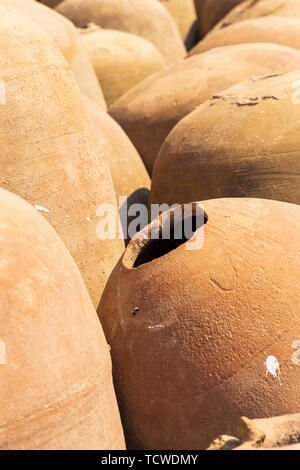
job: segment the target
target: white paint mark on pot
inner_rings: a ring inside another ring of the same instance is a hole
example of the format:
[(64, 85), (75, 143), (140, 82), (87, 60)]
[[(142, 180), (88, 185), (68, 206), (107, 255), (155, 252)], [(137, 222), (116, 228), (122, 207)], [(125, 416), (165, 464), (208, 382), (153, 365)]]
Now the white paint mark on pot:
[(90, 222), (92, 221), (90, 217), (87, 217), (87, 221)]
[(268, 356), (265, 363), (266, 369), (266, 375), (267, 377), (270, 373), (273, 377), (278, 379), (281, 385), (280, 374), (280, 368), (279, 363), (276, 357), (271, 355), (272, 356)]
[(35, 205), (35, 209), (42, 212), (49, 213), (50, 213), (50, 209), (49, 211), (48, 209), (44, 207), (39, 205)]

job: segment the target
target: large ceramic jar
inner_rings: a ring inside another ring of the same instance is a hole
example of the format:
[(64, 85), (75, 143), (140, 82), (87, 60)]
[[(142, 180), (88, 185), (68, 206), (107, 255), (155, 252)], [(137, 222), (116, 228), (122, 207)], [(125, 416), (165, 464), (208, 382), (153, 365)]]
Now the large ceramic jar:
[(0, 188), (0, 371), (1, 375), (0, 388), (0, 450), (31, 450), (124, 449), (123, 433), (112, 381), (110, 353), (100, 323), (77, 267), (64, 245), (54, 230), (38, 212), (35, 208), (11, 193)]
[(237, 420), (240, 416), (263, 417), (299, 412), (300, 372), (299, 361), (295, 360), (300, 333), (300, 206), (269, 200), (231, 198), (202, 202), (205, 213), (203, 225), (195, 223), (196, 234), (192, 240), (162, 239), (156, 237), (168, 223), (173, 229), (172, 234), (182, 222), (182, 211), (180, 206), (172, 211), (173, 217), (167, 211), (160, 219), (153, 221), (151, 238), (148, 227), (133, 239), (113, 272), (105, 290), (99, 308), (99, 314), (112, 354), (114, 380), (128, 446), (135, 449), (204, 449), (219, 434), (238, 436)]

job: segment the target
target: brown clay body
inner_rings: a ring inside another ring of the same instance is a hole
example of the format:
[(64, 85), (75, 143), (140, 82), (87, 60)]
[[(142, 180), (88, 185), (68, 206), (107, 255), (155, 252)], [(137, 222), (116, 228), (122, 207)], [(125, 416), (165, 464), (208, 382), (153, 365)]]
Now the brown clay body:
[(72, 23), (60, 14), (43, 5), (31, 0), (0, 0), (0, 5), (17, 8), (20, 12), (28, 16), (31, 20), (35, 22), (54, 40), (71, 67), (81, 92), (96, 102), (105, 110), (106, 106), (103, 95), (87, 53), (82, 44), (78, 32)]
[(1, 375), (0, 398), (1, 402), (0, 417), (0, 450), (107, 449), (124, 449), (123, 433), (112, 381), (110, 354), (100, 323), (76, 265), (55, 231), (33, 207), (13, 194), (0, 188), (0, 236), (1, 242), (0, 265), (0, 319)]
[(225, 28), (215, 31), (208, 35), (193, 48), (189, 53), (190, 56), (208, 51), (214, 48), (240, 44), (253, 43), (272, 43), (295, 48), (300, 50), (300, 41), (299, 37), (300, 23), (300, 18), (284, 17), (266, 16), (235, 23)]
[(85, 104), (95, 126), (97, 136), (102, 148), (102, 152), (109, 167), (112, 177), (117, 198), (124, 196), (128, 197), (140, 188), (150, 188), (150, 179), (141, 158), (132, 143), (119, 125), (106, 113), (100, 109), (90, 99), (85, 99)]
[(182, 203), (198, 200), (222, 197), (255, 197), (280, 200), (300, 204), (300, 159), (299, 96), (300, 71), (275, 76), (260, 77), (244, 82), (216, 95), (187, 116), (174, 128), (165, 141), (157, 158), (153, 174), (151, 193), (150, 199), (152, 203)]
[(300, 68), (300, 56), (299, 51), (281, 46), (266, 44), (244, 44), (216, 49), (190, 58), (161, 71), (139, 84), (114, 103), (110, 108), (109, 112), (125, 131), (139, 152), (150, 174), (152, 173), (154, 163), (158, 153), (165, 139), (173, 128), (180, 120), (213, 95), (240, 82), (255, 76), (286, 72)]
[(192, 25), (196, 18), (195, 6), (193, 0), (159, 0), (169, 11), (174, 19), (180, 32), (182, 38), (184, 41)]
[(7, 52), (1, 55), (1, 78), (5, 92), (5, 104), (0, 104), (0, 126), (2, 130), (2, 137), (0, 143), (0, 186), (15, 193), (34, 205), (38, 205), (42, 213), (59, 234), (74, 258), (81, 272), (94, 304), (98, 305), (103, 288), (112, 269), (122, 252), (124, 245), (121, 240), (104, 240), (99, 238), (96, 231), (98, 225), (97, 208), (105, 202), (117, 206), (110, 172), (105, 162), (93, 128), (72, 73), (56, 45), (40, 28), (15, 9), (0, 7), (0, 46)]
[(129, 139), (122, 129), (108, 114), (101, 110), (92, 102), (86, 98), (85, 103), (95, 126), (97, 136), (99, 140), (106, 161), (109, 167), (112, 177), (119, 207), (123, 231), (127, 242), (129, 237), (128, 231), (128, 227), (135, 215), (134, 210), (139, 209), (135, 204), (141, 204), (147, 209), (149, 199), (150, 179), (145, 167), (138, 153)]
[(126, 31), (130, 33), (135, 34), (151, 41), (158, 49), (166, 59), (169, 64), (179, 60), (185, 56), (186, 52), (177, 27), (172, 17), (168, 11), (161, 3), (156, 0), (120, 0), (65, 0), (57, 6), (56, 10), (72, 20), (75, 25), (79, 27), (86, 27), (91, 21), (101, 27), (111, 29)]
[[(113, 272), (102, 297), (98, 312), (112, 354), (114, 381), (128, 447), (136, 449), (203, 449), (220, 433), (238, 436), (237, 418), (243, 415), (253, 418), (299, 412), (300, 375), (298, 366), (292, 361), (293, 345), (300, 335), (299, 307), (300, 303), (299, 275), (300, 271), (300, 206), (268, 200), (233, 198), (206, 201), (202, 203), (206, 216), (206, 223), (196, 233), (204, 242), (202, 248), (187, 250), (187, 242), (173, 249), (171, 240), (154, 240), (156, 230), (164, 229), (169, 213), (164, 213), (161, 223), (153, 222), (152, 241), (148, 237), (147, 228), (133, 239)], [(274, 356), (280, 364), (280, 377), (265, 372), (268, 356)], [(175, 227), (181, 220), (180, 207), (175, 210)]]
[(198, 13), (198, 22), (200, 30), (201, 35), (204, 36), (214, 26), (232, 9), (244, 0), (195, 0), (196, 9)]
[(261, 17), (270, 16), (282, 16), (298, 18), (300, 17), (300, 4), (298, 0), (245, 0), (229, 12), (211, 31), (218, 30), (240, 21)]
[(126, 32), (114, 30), (102, 29), (92, 24), (89, 28), (81, 30), (81, 38), (87, 51), (104, 94), (105, 99), (108, 106), (110, 105), (134, 86), (149, 76), (165, 67), (166, 61), (154, 44), (140, 37)]

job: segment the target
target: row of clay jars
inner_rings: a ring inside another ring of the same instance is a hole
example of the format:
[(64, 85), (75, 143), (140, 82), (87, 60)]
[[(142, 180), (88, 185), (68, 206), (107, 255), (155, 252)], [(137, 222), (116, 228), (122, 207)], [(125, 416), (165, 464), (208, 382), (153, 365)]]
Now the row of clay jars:
[(5, 88), (6, 102), (1, 106), (0, 123), (2, 134), (0, 145), (1, 160), (0, 186), (18, 195), (39, 208), (61, 237), (74, 258), (81, 272), (94, 304), (97, 305), (107, 278), (124, 248), (124, 243), (121, 239), (109, 240), (102, 240), (98, 238), (96, 231), (98, 223), (97, 208), (104, 202), (116, 207), (116, 201), (109, 169), (104, 161), (102, 152), (75, 81), (66, 61), (51, 38), (25, 16), (16, 9), (2, 7), (0, 3), (0, 47), (7, 52), (1, 55), (1, 79)]
[(198, 200), (222, 197), (259, 197), (284, 201), (300, 204), (300, 142), (299, 138), (300, 70), (276, 76), (255, 78), (237, 85), (223, 92), (217, 94), (183, 119), (173, 130), (166, 139), (157, 158), (153, 174), (150, 203), (183, 203)]
[(237, 5), (244, 0), (194, 0), (198, 18), (198, 25), (200, 33), (202, 37), (211, 30), (211, 28), (217, 24), (227, 13)]
[(110, 277), (99, 306), (99, 316), (112, 353), (114, 380), (128, 447), (135, 449), (203, 449), (220, 433), (238, 435), (237, 418), (242, 415), (252, 417), (275, 416), (299, 411), (300, 375), (298, 361), (293, 361), (294, 345), (300, 336), (300, 278), (300, 206), (271, 200), (231, 198), (205, 201), (201, 205), (206, 214), (200, 211), (197, 218), (197, 204), (193, 205), (194, 230), (198, 229), (193, 240), (159, 239), (156, 235), (165, 233), (170, 224), (176, 234), (182, 225), (183, 212), (180, 206), (162, 216), (133, 239)]
[(213, 441), (207, 450), (283, 450), (300, 450), (300, 413), (297, 414), (287, 415), (269, 418), (253, 419), (242, 417), (239, 422), (240, 433), (240, 439), (235, 437), (223, 435)]
[(185, 48), (177, 27), (172, 17), (163, 4), (156, 0), (121, 0), (101, 0), (101, 2), (94, 0), (65, 0), (57, 6), (56, 10), (71, 20), (77, 26), (82, 28), (87, 26), (91, 22), (103, 28), (119, 30), (125, 31), (142, 37), (153, 43), (165, 58), (168, 63), (172, 63), (184, 57), (186, 53)]
[(298, 0), (245, 0), (234, 8), (212, 29), (210, 33), (228, 26), (234, 23), (249, 19), (265, 16), (273, 16), (300, 18), (300, 5)]
[[(179, 30), (181, 36), (184, 41), (188, 32), (196, 17), (196, 14), (193, 0), (158, 0), (167, 8), (174, 19), (176, 23)], [(62, 1), (60, 0), (40, 0), (45, 4), (54, 8)]]
[(232, 45), (251, 43), (269, 43), (278, 44), (295, 48), (300, 50), (300, 41), (298, 32), (300, 27), (300, 18), (269, 16), (241, 21), (216, 31), (208, 35), (193, 48), (189, 54), (190, 56), (208, 51), (217, 47), (222, 47)]
[(54, 40), (72, 69), (75, 78), (82, 93), (86, 95), (104, 109), (106, 109), (104, 98), (92, 65), (90, 61), (87, 53), (82, 44), (79, 34), (73, 24), (68, 19), (43, 5), (31, 0), (0, 0), (0, 6), (11, 7), (15, 8), (35, 22)]
[[(98, 318), (76, 265), (55, 231), (36, 210), (22, 199), (0, 188), (0, 237), (1, 241), (0, 264), (0, 358), (1, 376), (0, 399), (0, 449), (38, 450), (45, 449), (124, 449), (124, 438), (112, 381), (110, 353)], [(6, 15), (1, 8), (1, 18)]]
[(167, 135), (180, 120), (213, 95), (229, 87), (254, 76), (269, 75), (300, 69), (300, 52), (294, 49), (272, 44), (243, 44), (224, 48), (218, 48), (203, 54), (199, 54), (173, 65), (147, 79), (132, 89), (111, 106), (109, 112), (125, 131), (139, 152), (150, 174), (151, 174), (156, 157)]

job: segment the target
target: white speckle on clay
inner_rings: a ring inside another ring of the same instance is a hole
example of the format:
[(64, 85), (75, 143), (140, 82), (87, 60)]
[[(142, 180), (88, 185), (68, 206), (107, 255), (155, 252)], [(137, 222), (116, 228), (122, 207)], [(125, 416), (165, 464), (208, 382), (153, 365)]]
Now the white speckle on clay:
[(91, 222), (91, 220), (88, 216), (87, 218), (87, 221), (90, 222)]
[(39, 205), (35, 205), (35, 209), (42, 212), (49, 213), (50, 213), (50, 209), (49, 211), (48, 209), (44, 207)]
[(266, 369), (266, 377), (267, 377), (269, 373), (275, 378), (277, 378), (279, 381), (281, 386), (280, 373), (280, 368), (279, 363), (276, 357), (274, 356), (268, 356), (265, 363)]
[(68, 215), (66, 215), (66, 218), (69, 219), (71, 217)]

